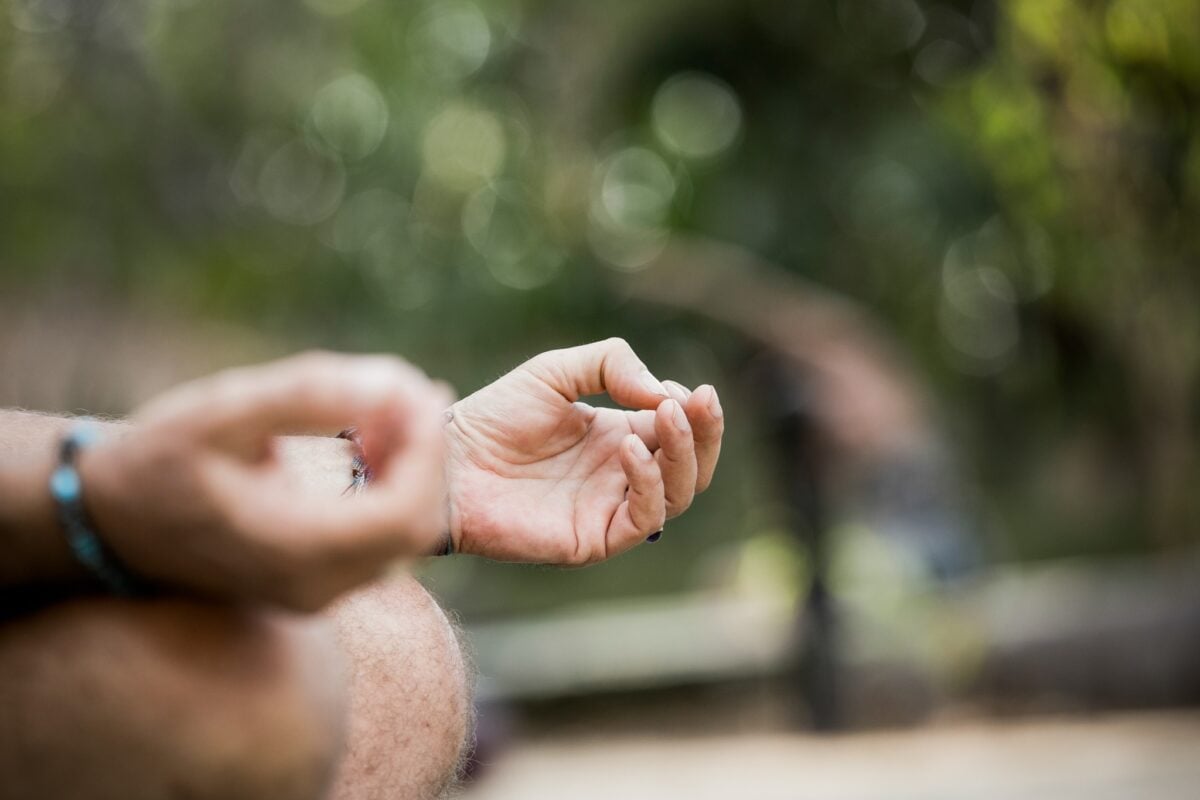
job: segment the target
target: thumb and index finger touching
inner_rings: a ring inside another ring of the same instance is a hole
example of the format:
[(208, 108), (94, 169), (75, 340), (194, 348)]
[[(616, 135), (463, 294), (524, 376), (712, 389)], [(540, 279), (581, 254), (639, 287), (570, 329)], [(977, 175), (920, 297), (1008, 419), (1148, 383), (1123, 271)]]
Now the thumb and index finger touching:
[(606, 393), (616, 402), (628, 408), (643, 410), (653, 409), (670, 396), (661, 382), (651, 373), (626, 341), (620, 338), (611, 338), (579, 346), (545, 352), (531, 360), (527, 366), (571, 403), (584, 396)]
[[(224, 469), (226, 488), (240, 498), (249, 514), (275, 517), (274, 523), (341, 539), (348, 547), (377, 541), (395, 550), (404, 548), (405, 539), (436, 538), (443, 492), (441, 415), (453, 398), (446, 385), (432, 382), (413, 366), (390, 356), (348, 356), (326, 353), (306, 353), (259, 367), (232, 370), (171, 392), (138, 414), (144, 421), (164, 423), (237, 457), (236, 462), (255, 462), (270, 452), (269, 442), (276, 435), (318, 430), (324, 432), (353, 425), (360, 428), (364, 453), (376, 474), (375, 489), (352, 504), (333, 504), (287, 491), (284, 483), (239, 488), (236, 483), (244, 478), (244, 469)], [(415, 551), (431, 543), (413, 542)]]

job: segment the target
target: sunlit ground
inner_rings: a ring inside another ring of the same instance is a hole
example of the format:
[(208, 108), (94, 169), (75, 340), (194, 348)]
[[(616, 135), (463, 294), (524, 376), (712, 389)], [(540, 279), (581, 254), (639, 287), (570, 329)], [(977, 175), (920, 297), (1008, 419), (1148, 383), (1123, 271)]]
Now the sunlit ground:
[(464, 793), (466, 800), (539, 800), (546, 798), (647, 800), (818, 799), (825, 800), (916, 800), (1005, 800), (1035, 798), (1106, 800), (1196, 798), (1200, 783), (1200, 711), (1109, 715), (1093, 717), (943, 723), (920, 729), (819, 738), (809, 735), (771, 735), (705, 738), (574, 740), (524, 744), (496, 760), (479, 784)]

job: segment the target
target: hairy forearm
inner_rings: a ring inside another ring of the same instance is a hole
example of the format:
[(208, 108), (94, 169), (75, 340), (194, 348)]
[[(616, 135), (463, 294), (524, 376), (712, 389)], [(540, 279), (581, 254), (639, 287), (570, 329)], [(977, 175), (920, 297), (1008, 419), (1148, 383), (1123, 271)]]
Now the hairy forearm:
[[(0, 589), (29, 586), (61, 586), (66, 591), (85, 582), (88, 576), (72, 555), (60, 530), (48, 487), (50, 475), (55, 466), (59, 442), (75, 420), (66, 416), (55, 416), (23, 411), (0, 410), (0, 551), (5, 555), (0, 561)], [(279, 457), (287, 463), (299, 489), (332, 497), (342, 493), (349, 483), (352, 445), (344, 440), (322, 437), (298, 436), (281, 438), (278, 449)], [(128, 422), (117, 420), (97, 421), (105, 437), (117, 436), (133, 428)]]

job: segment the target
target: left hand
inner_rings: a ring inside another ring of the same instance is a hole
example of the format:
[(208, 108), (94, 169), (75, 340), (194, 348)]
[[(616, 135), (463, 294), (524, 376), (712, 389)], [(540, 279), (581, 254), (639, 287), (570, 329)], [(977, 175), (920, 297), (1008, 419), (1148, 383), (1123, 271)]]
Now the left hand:
[[(501, 560), (579, 565), (601, 561), (634, 547), (690, 506), (695, 494), (709, 486), (721, 446), (723, 418), (716, 390), (706, 385), (692, 392), (678, 384), (657, 382), (623, 339), (611, 339), (578, 347), (543, 353), (453, 406), (446, 428), (447, 478), (451, 504), (451, 534), (455, 550)], [(580, 397), (606, 392), (629, 411), (593, 407), (578, 401)]]

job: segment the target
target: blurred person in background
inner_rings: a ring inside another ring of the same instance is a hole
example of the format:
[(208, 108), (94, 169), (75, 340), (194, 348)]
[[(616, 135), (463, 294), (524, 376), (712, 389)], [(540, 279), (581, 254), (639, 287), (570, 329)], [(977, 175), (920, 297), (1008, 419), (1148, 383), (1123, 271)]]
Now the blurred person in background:
[[(623, 340), (612, 339), (538, 356), (453, 406), (449, 390), (397, 358), (311, 354), (227, 372), (167, 392), (122, 423), (86, 423), (22, 412), (0, 413), (0, 539), (7, 555), (0, 569), (0, 693), (6, 712), (0, 726), (0, 795), (9, 798), (296, 798), (437, 797), (453, 782), (471, 735), (470, 677), (454, 631), (440, 608), (408, 574), (385, 575), (393, 559), (454, 552), (515, 561), (578, 565), (600, 562), (661, 535), (664, 520), (682, 513), (711, 481), (724, 426), (715, 389), (658, 382)], [(578, 400), (602, 392), (630, 410), (595, 408)], [(280, 434), (348, 426), (356, 431), (340, 438)]]

